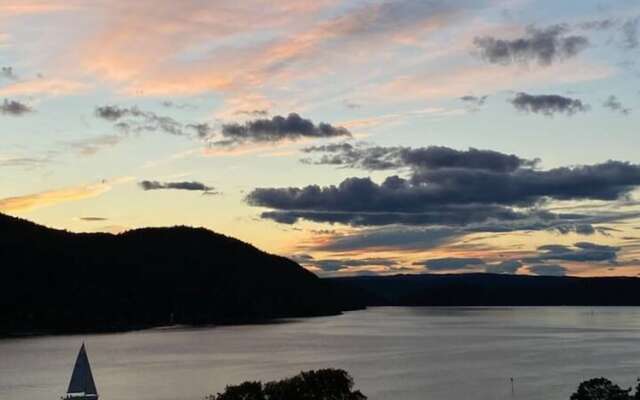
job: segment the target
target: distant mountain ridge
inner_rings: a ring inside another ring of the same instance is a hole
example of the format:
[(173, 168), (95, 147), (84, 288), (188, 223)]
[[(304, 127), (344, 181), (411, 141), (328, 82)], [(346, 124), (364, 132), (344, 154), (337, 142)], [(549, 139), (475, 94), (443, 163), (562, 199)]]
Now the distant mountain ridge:
[(0, 214), (0, 312), (2, 316), (0, 334), (48, 333), (122, 330), (172, 324), (241, 323), (279, 318), (333, 315), (349, 308), (328, 282), (324, 281), (289, 259), (266, 253), (242, 241), (201, 228), (176, 227), (138, 229), (115, 235), (106, 233), (74, 233), (44, 227), (28, 221)]
[(328, 279), (343, 291), (360, 293), (361, 300), (368, 306), (563, 306), (640, 306), (640, 278), (632, 277), (569, 277), (514, 275), (506, 275), (483, 273), (467, 273), (463, 274), (434, 274), (350, 277)]

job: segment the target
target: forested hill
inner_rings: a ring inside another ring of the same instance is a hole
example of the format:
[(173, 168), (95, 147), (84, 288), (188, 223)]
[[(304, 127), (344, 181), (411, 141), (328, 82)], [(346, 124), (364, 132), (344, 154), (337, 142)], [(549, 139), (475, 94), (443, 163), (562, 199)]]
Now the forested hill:
[(121, 330), (170, 324), (242, 323), (278, 318), (336, 314), (349, 307), (328, 284), (289, 259), (265, 253), (244, 242), (203, 229), (183, 227), (138, 229), (115, 235), (103, 233), (80, 234), (47, 228), (24, 220), (0, 214), (0, 312), (2, 316), (0, 334), (48, 333)]
[(543, 276), (507, 275), (476, 273), (465, 274), (434, 274), (354, 277), (329, 279), (334, 285), (348, 292), (357, 292), (367, 305), (394, 306), (552, 306), (566, 305), (587, 306), (640, 306), (640, 278), (632, 277), (591, 277), (587, 278)]

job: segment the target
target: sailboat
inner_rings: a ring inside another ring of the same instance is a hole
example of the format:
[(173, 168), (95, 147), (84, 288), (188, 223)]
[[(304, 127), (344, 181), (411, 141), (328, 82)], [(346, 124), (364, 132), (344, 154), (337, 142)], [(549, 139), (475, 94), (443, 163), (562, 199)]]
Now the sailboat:
[(98, 400), (98, 394), (92, 374), (84, 343), (83, 343), (77, 356), (73, 371), (66, 396), (61, 398), (64, 400)]

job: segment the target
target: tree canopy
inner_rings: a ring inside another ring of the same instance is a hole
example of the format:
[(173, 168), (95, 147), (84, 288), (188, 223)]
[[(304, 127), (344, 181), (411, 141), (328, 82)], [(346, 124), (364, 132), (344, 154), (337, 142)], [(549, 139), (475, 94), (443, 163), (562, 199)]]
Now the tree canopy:
[(258, 381), (247, 381), (238, 385), (227, 386), (223, 393), (207, 396), (206, 400), (334, 400), (364, 400), (368, 398), (358, 390), (353, 390), (354, 383), (352, 378), (346, 371), (339, 369), (322, 369), (316, 370), (304, 371), (297, 375), (290, 378), (262, 383)]
[(576, 392), (571, 395), (570, 400), (640, 400), (640, 382), (636, 387), (636, 392), (632, 394), (632, 388), (624, 389), (603, 377), (595, 378), (582, 382), (579, 386)]

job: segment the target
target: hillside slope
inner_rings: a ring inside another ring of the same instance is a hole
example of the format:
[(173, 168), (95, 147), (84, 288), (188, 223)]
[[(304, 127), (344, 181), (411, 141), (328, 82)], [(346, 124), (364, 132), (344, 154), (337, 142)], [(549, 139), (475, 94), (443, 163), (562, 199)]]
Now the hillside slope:
[(0, 311), (2, 316), (0, 334), (16, 334), (30, 332), (67, 332), (120, 330), (169, 324), (241, 323), (283, 317), (327, 315), (339, 313), (343, 308), (327, 283), (289, 259), (265, 253), (244, 242), (206, 230), (184, 227), (139, 229), (116, 235), (100, 233), (80, 234), (51, 229), (23, 220), (0, 214)]

